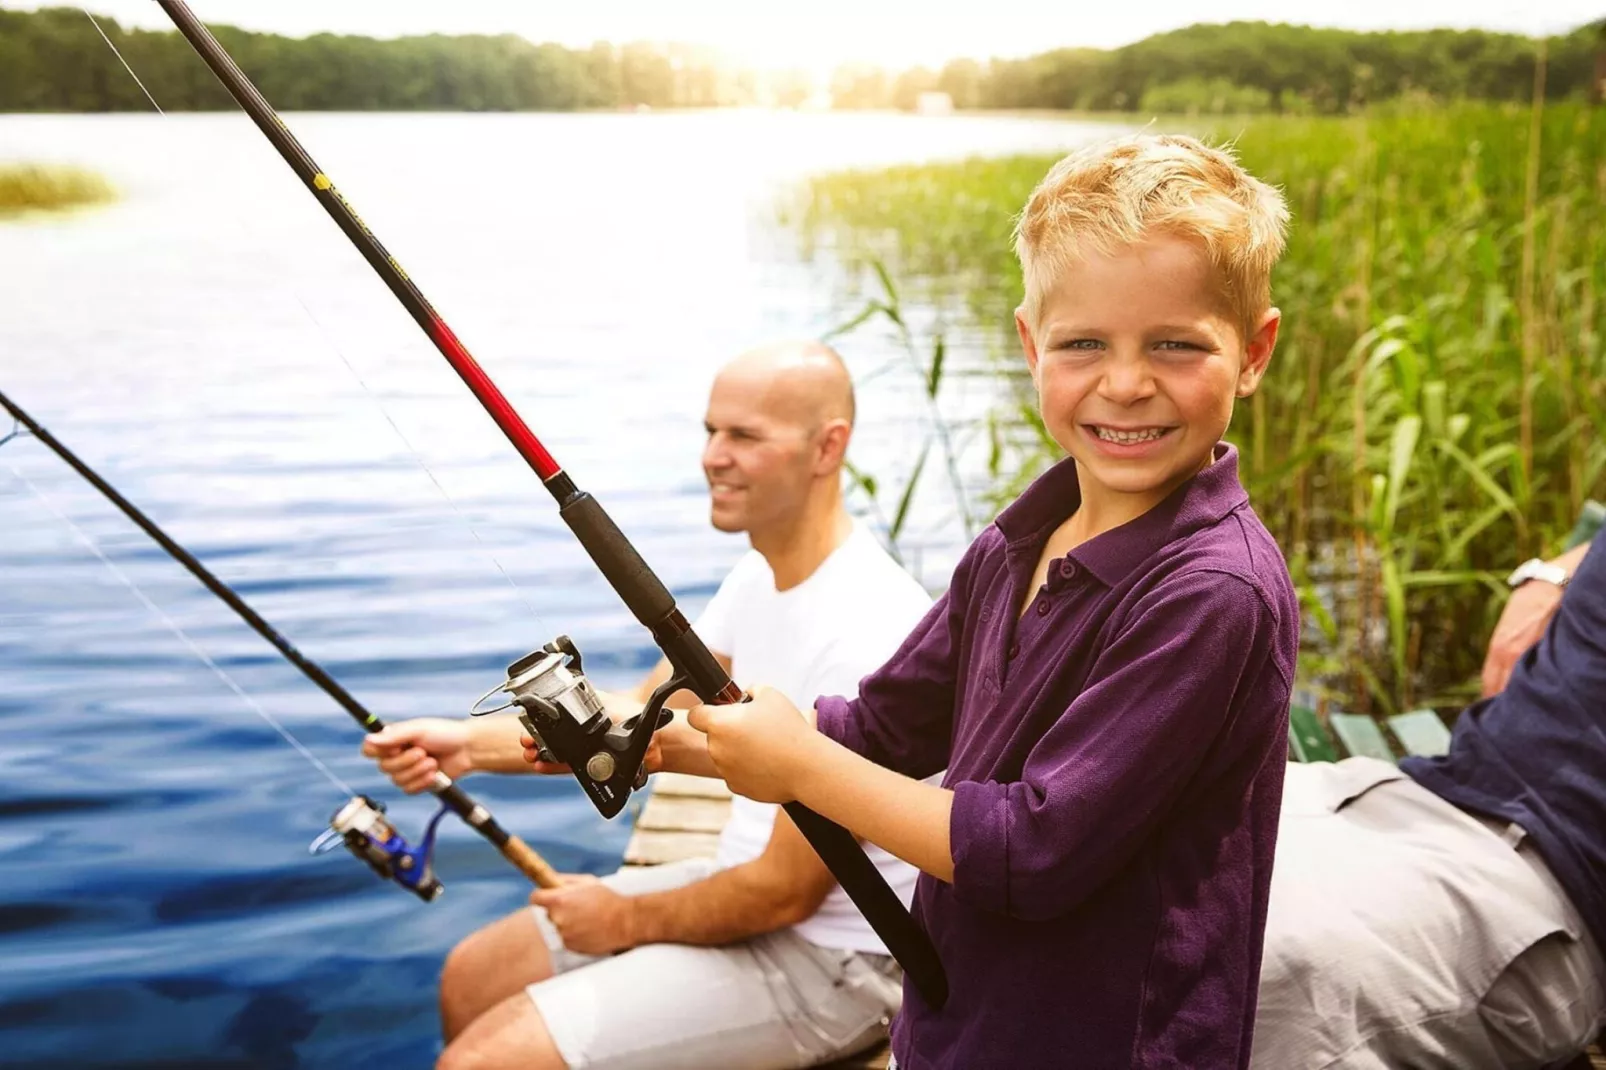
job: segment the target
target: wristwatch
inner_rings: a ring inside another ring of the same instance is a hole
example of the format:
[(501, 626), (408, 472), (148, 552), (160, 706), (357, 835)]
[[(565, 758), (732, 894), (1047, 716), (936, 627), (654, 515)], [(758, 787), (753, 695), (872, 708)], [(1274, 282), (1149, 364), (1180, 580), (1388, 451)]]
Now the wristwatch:
[(1531, 580), (1540, 580), (1551, 584), (1559, 588), (1565, 588), (1571, 577), (1571, 573), (1563, 566), (1552, 564), (1538, 558), (1533, 558), (1518, 566), (1507, 579), (1508, 586), (1515, 588)]

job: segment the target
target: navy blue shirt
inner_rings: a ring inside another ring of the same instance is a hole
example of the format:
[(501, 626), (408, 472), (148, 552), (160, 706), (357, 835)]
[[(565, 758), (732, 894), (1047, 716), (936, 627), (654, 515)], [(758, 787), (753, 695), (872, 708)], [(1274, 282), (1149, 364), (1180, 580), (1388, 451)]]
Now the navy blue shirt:
[(1456, 722), (1448, 754), (1438, 758), (1409, 758), (1400, 766), (1427, 789), (1466, 810), (1518, 823), (1528, 834), (1600, 945), (1606, 946), (1606, 550), (1597, 543), (1580, 564), (1543, 638), (1518, 661), (1503, 692), (1465, 709)]

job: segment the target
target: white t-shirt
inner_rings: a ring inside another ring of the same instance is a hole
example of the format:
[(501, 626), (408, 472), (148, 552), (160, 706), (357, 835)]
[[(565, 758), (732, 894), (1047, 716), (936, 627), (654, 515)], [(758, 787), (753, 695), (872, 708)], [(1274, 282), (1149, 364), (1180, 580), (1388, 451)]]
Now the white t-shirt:
[[(751, 551), (732, 569), (694, 627), (710, 650), (732, 658), (732, 678), (744, 688), (763, 684), (779, 690), (801, 709), (809, 709), (820, 695), (857, 695), (859, 681), (886, 661), (930, 608), (933, 599), (879, 545), (872, 533), (856, 522), (851, 534), (805, 581), (785, 591), (777, 591), (770, 566), (758, 552)], [(886, 949), (843, 890), (835, 886), (816, 913), (795, 927), (797, 933), (818, 946), (886, 954)], [(768, 844), (778, 807), (737, 796), (720, 838), (716, 861), (723, 868), (757, 859)], [(866, 843), (866, 853), (907, 907), (912, 900), (917, 870), (880, 849)]]

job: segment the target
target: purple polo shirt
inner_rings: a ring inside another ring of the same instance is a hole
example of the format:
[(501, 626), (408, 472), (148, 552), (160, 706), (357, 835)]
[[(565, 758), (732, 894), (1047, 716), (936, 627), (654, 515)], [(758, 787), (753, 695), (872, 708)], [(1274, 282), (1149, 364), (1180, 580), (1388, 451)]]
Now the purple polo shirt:
[(1248, 1066), (1286, 749), (1288, 704), (1296, 658), (1299, 611), (1284, 559), (1239, 486), (1235, 449), (1222, 443), (1213, 464), (1144, 516), (1087, 542), (1051, 564), (1048, 580), (1016, 620), (1043, 545), (1081, 501), (1074, 462), (1066, 459), (1040, 477), (977, 538), (957, 567), (950, 588), (887, 664), (862, 681), (857, 699), (821, 698), (817, 706), (821, 731), (873, 761), (918, 779), (947, 768), (944, 785), (954, 791), (950, 833), (956, 871), (952, 885), (921, 875), (914, 908), (948, 969), (952, 997), (939, 1013), (908, 984), (892, 1038), (900, 1070), (1054, 1067), (1206, 1069)]

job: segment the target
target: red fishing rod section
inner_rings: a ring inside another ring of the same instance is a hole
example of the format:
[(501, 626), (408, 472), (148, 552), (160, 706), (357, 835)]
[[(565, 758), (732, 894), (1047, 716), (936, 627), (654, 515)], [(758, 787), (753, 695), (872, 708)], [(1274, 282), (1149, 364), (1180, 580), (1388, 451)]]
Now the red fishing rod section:
[[(283, 157), (436, 346), (557, 501), (559, 513), (634, 616), (647, 627), (680, 678), (707, 703), (741, 702), (744, 695), (690, 626), (669, 591), (594, 498), (579, 490), (408, 276), (292, 134), (268, 102), (213, 35), (182, 0), (156, 0), (221, 83)], [(944, 1005), (949, 986), (940, 960), (928, 937), (848, 831), (796, 802), (784, 805), (788, 813), (930, 1005)]]

